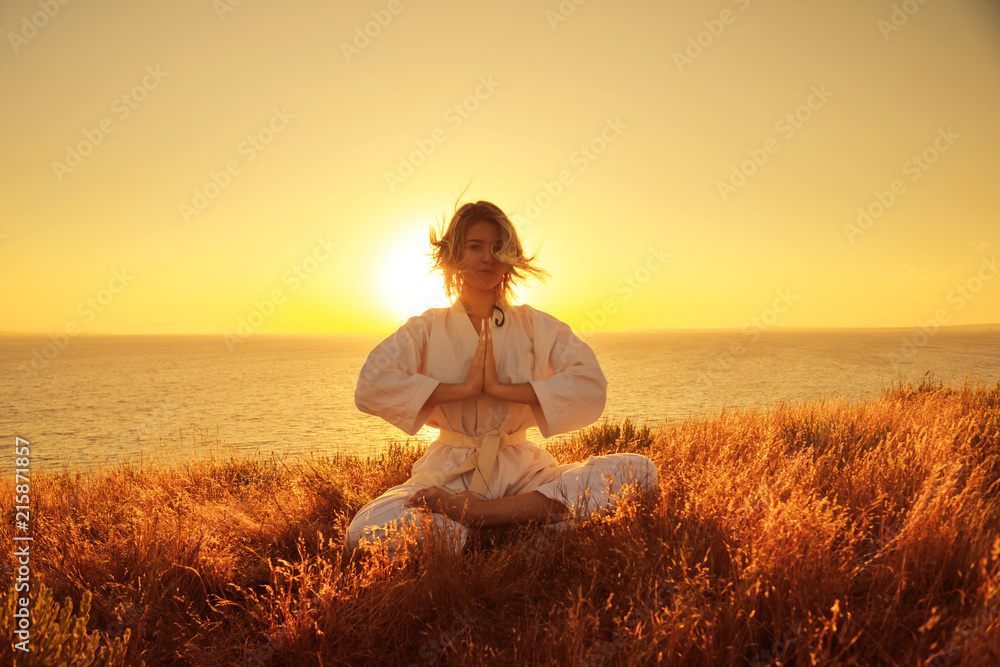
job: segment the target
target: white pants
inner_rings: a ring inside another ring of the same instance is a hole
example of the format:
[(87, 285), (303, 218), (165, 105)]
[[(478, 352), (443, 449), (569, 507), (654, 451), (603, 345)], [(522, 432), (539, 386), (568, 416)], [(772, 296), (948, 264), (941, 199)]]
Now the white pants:
[[(632, 453), (617, 453), (600, 456), (590, 456), (586, 462), (561, 465), (553, 469), (554, 479), (533, 489), (526, 489), (522, 492), (537, 491), (545, 496), (562, 502), (576, 518), (585, 518), (598, 509), (613, 509), (615, 497), (620, 495), (626, 485), (648, 492), (657, 488), (658, 480), (655, 465), (646, 457)], [(466, 526), (443, 515), (435, 513), (429, 518), (425, 509), (407, 505), (408, 500), (423, 484), (404, 483), (393, 487), (361, 508), (350, 524), (347, 533), (347, 544), (352, 547), (374, 545), (383, 540), (388, 540), (387, 546), (392, 546), (394, 537), (405, 526), (419, 527), (422, 518), (431, 522), (431, 528), (436, 529), (460, 551), (469, 536)], [(454, 492), (466, 490), (459, 485), (453, 484), (448, 489)]]

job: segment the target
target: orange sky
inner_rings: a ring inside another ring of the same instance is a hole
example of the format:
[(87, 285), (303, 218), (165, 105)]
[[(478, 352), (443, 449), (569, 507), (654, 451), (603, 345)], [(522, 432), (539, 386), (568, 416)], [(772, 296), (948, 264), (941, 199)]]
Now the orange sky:
[(1000, 321), (997, 160), (1000, 150), (1000, 11), (993, 2), (783, 1), (474, 3), (401, 0), (350, 3), (214, 1), (68, 3), (16, 1), (0, 6), (5, 45), (0, 47), (2, 210), (0, 225), (0, 331), (145, 333), (386, 332), (440, 300), (439, 279), (424, 277), (428, 225), (449, 212), (466, 185), (466, 199), (490, 199), (509, 212), (554, 279), (518, 295), (581, 330), (738, 327), (765, 315), (777, 326), (914, 326), (934, 318), (949, 325)]

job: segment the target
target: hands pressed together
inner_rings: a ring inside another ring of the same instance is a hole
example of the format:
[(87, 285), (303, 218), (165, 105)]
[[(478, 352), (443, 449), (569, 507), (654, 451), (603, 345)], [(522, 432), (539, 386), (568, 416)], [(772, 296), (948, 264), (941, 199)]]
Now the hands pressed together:
[[(408, 504), (422, 507), (468, 525), (488, 525), (526, 519), (532, 520), (546, 516), (551, 512), (566, 509), (559, 503), (554, 503), (540, 494), (522, 494), (530, 497), (506, 497), (502, 499), (482, 500), (469, 491), (453, 493), (442, 487), (433, 486), (419, 489), (408, 500)], [(483, 322), (478, 343), (472, 358), (466, 380), (460, 384), (439, 384), (427, 401), (428, 405), (472, 398), (482, 394), (504, 401), (526, 404), (540, 410), (539, 398), (530, 382), (507, 384), (501, 383), (498, 377), (493, 346), (491, 322), (487, 317)]]
[[(462, 387), (467, 398), (472, 398), (481, 393), (500, 398), (499, 391), (501, 384), (497, 375), (492, 336), (489, 318), (484, 318), (477, 347), (473, 355), (468, 375)], [(407, 500), (410, 505), (425, 507), (433, 512), (445, 515), (457, 521), (469, 522), (468, 510), (478, 499), (469, 491), (454, 494), (441, 487), (432, 486), (418, 490)]]
[(481, 393), (498, 398), (504, 398), (500, 394), (502, 385), (498, 379), (494, 354), (491, 324), (489, 318), (484, 318), (480, 331), (480, 335), (476, 350), (473, 356), (469, 371), (463, 386), (467, 391), (469, 399)]
[(443, 403), (473, 399), (480, 395), (486, 395), (498, 400), (529, 405), (535, 408), (541, 407), (531, 382), (505, 384), (499, 381), (493, 345), (492, 325), (488, 319), (484, 319), (476, 349), (472, 356), (466, 378), (460, 383), (450, 383), (440, 382), (424, 404), (428, 408)]

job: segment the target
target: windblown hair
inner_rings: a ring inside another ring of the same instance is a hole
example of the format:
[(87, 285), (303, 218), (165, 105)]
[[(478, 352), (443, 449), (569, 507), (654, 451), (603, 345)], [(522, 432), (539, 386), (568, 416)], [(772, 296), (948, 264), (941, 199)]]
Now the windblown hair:
[(456, 209), (446, 227), (442, 221), (441, 230), (435, 230), (432, 225), (430, 232), (430, 243), (432, 247), (433, 269), (443, 274), (445, 294), (453, 303), (460, 293), (462, 280), (459, 267), (464, 255), (465, 239), (470, 226), (481, 221), (494, 223), (498, 227), (500, 236), (500, 247), (494, 256), (507, 264), (507, 271), (497, 290), (496, 305), (504, 309), (509, 308), (513, 299), (515, 285), (526, 283), (528, 277), (532, 276), (543, 282), (552, 275), (535, 265), (539, 253), (526, 257), (514, 226), (508, 217), (501, 209), (491, 202), (481, 200), (474, 203), (467, 203)]

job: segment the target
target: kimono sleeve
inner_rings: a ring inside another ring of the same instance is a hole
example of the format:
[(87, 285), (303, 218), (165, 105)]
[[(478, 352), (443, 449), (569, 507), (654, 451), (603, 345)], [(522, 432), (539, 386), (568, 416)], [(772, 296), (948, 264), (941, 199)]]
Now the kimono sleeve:
[(568, 325), (545, 313), (535, 310), (532, 317), (535, 354), (535, 379), (530, 381), (541, 406), (532, 408), (539, 430), (545, 438), (581, 428), (596, 421), (602, 414), (606, 403), (607, 381), (592, 349), (575, 334)]
[(394, 333), (376, 346), (370, 353), (360, 372), (355, 393), (355, 405), (363, 412), (380, 417), (399, 428), (409, 435), (415, 435), (422, 427), (432, 412), (434, 407), (423, 408), (424, 403), (440, 382), (423, 374), (425, 357), (430, 327), (429, 319), (425, 316), (413, 316)]

